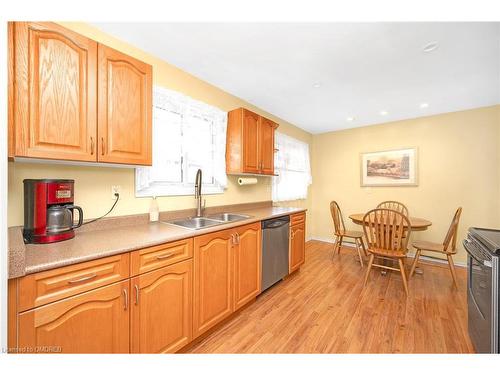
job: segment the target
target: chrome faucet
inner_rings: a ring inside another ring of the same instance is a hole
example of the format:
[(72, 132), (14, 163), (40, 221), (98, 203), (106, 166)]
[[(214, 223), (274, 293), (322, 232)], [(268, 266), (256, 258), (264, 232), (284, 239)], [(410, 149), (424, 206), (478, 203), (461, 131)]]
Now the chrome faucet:
[(204, 209), (206, 201), (205, 200), (202, 206), (202, 196), (201, 192), (202, 184), (202, 170), (198, 168), (195, 181), (195, 198), (197, 201), (197, 208), (196, 215), (197, 217), (201, 217)]

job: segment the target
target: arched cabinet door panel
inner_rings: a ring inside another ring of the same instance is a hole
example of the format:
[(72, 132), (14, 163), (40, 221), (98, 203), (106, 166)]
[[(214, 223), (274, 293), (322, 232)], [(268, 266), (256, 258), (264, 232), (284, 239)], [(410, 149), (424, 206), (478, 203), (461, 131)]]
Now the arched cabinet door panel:
[(14, 48), (13, 63), (14, 86), (13, 90), (11, 122), (10, 127), (13, 156), (84, 161), (97, 161), (96, 149), (97, 121), (97, 96), (96, 85), (97, 43), (56, 24), (51, 23), (17, 22), (11, 25), (13, 38), (12, 44)]
[(232, 289), (232, 261), (234, 241), (234, 231), (230, 230), (226, 230), (200, 236), (194, 238), (194, 293), (193, 338), (197, 337), (231, 314), (232, 312), (232, 300), (233, 296)]
[(274, 135), (277, 124), (261, 116), (260, 132), (259, 133), (260, 142), (259, 140), (260, 148), (261, 168), (260, 172), (263, 174), (272, 175), (274, 174)]
[(192, 338), (192, 261), (191, 259), (139, 275), (131, 280), (131, 353), (173, 353), (188, 344)]
[(71, 297), (19, 314), (18, 321), (19, 349), (28, 352), (40, 350), (48, 350), (52, 352), (71, 353), (129, 353), (129, 281), (126, 280)]
[(254, 299), (260, 294), (261, 288), (261, 223), (259, 222), (238, 228), (237, 235), (237, 244), (234, 248), (234, 299), (233, 297), (234, 305), (233, 310), (235, 311)]
[(259, 151), (260, 153), (259, 134), (260, 120), (258, 115), (248, 110), (243, 110), (243, 172), (248, 173), (260, 173), (260, 158)]
[(290, 239), (289, 268), (290, 273), (300, 268), (305, 261), (305, 214), (303, 213), (291, 215)]
[(106, 46), (99, 44), (98, 50), (98, 158), (100, 162), (146, 165), (151, 165), (152, 161), (151, 141), (152, 105), (152, 67), (147, 64)]

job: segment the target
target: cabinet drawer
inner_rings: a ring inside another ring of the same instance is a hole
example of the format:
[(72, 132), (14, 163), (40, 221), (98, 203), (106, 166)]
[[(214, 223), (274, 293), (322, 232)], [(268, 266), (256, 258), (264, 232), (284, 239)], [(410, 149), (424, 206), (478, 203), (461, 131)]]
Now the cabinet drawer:
[(192, 257), (193, 255), (193, 238), (173, 242), (159, 245), (140, 250), (135, 251), (131, 253), (131, 272), (132, 276), (151, 271)]
[(303, 212), (295, 214), (294, 214), (290, 216), (290, 226), (297, 225), (295, 224), (300, 224), (305, 222), (305, 213)]
[(19, 282), (19, 311), (24, 311), (36, 307), (106, 285), (125, 279), (129, 277), (129, 253), (120, 255), (113, 256), (47, 271), (45, 271), (22, 277)]

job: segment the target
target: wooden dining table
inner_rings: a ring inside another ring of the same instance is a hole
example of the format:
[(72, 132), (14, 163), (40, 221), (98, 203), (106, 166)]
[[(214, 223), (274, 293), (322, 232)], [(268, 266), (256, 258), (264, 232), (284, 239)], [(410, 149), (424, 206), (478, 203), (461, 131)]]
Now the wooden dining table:
[[(428, 220), (421, 218), (413, 217), (409, 217), (412, 232), (413, 231), (425, 231), (428, 227), (432, 225), (432, 222)], [(363, 219), (365, 215), (365, 213), (355, 213), (357, 214), (353, 214), (349, 215), (349, 217), (353, 222), (354, 223), (359, 225), (363, 225)]]

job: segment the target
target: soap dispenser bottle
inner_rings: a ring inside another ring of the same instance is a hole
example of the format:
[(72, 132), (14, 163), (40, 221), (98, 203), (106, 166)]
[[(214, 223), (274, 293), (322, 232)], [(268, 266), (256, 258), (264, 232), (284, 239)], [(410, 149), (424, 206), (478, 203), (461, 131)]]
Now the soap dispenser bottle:
[(155, 195), (152, 199), (150, 206), (149, 213), (150, 222), (155, 222), (159, 220), (159, 210), (158, 203)]

